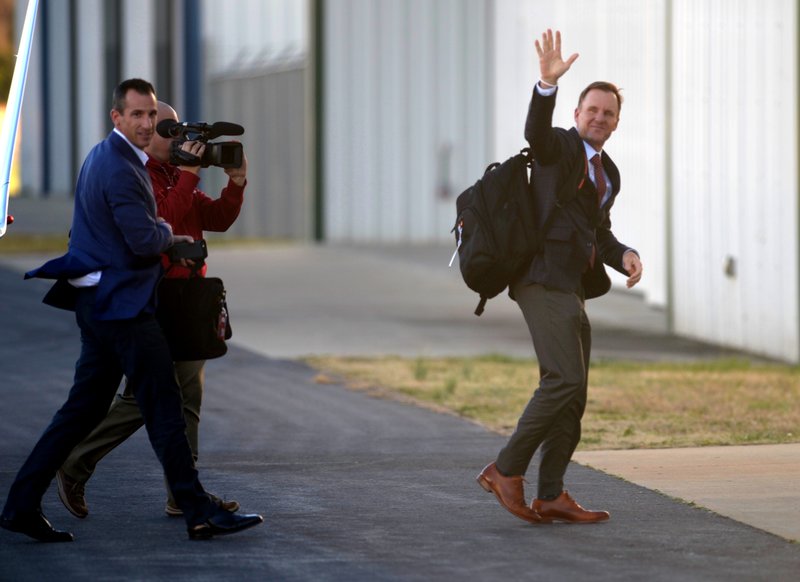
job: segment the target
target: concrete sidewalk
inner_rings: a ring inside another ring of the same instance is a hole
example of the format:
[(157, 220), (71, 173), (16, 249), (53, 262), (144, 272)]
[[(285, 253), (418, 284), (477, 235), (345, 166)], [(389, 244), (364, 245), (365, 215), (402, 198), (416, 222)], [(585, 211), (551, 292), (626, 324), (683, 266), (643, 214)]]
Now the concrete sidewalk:
[[(471, 315), (476, 302), (454, 270), (446, 269), (450, 247), (373, 248), (363, 247), (274, 246), (255, 248), (213, 248), (208, 271), (226, 282), (235, 337), (230, 356), (208, 363), (209, 388), (203, 418), (204, 472), (216, 493), (239, 492), (245, 510), (258, 510), (264, 487), (279, 492), (270, 504), (266, 542), (259, 533), (253, 551), (265, 542), (277, 556), (248, 557), (240, 571), (263, 574), (267, 562), (279, 579), (310, 579), (317, 573), (313, 564), (325, 562), (329, 579), (443, 579), (502, 571), (504, 567), (476, 548), (500, 546), (521, 558), (508, 563), (509, 574), (525, 562), (539, 566), (542, 579), (656, 579), (792, 579), (788, 573), (800, 571), (800, 548), (634, 487), (631, 482), (706, 507), (724, 516), (791, 540), (799, 538), (798, 446), (749, 447), (580, 453), (575, 460), (630, 481), (626, 483), (575, 464), (569, 471), (570, 488), (578, 499), (610, 509), (614, 515), (610, 528), (549, 529), (547, 537), (522, 535), (491, 499), (474, 486), (474, 475), (504, 441), (461, 420), (349, 393), (342, 387), (313, 387), (313, 372), (283, 359), (321, 353), (341, 354), (462, 355), (497, 353), (531, 357), (529, 335), (514, 303), (503, 296), (491, 301), (481, 319)], [(45, 283), (9, 282), (3, 313), (6, 324), (3, 401), (14, 409), (14, 419), (0, 430), (4, 442), (2, 480), (7, 485), (37, 433), (63, 398), (77, 347), (70, 315), (38, 305)], [(588, 304), (594, 331), (593, 356), (607, 358), (691, 360), (740, 354), (665, 335), (665, 316), (631, 293), (615, 292)], [(103, 561), (116, 559), (115, 501), (96, 498), (97, 517), (76, 529)], [(116, 490), (119, 477), (158, 482), (158, 467), (142, 472), (140, 463), (125, 455), (151, 455), (143, 438), (109, 461), (108, 473), (98, 474), (95, 492)], [(0, 257), (0, 267), (19, 273), (41, 262), (41, 256)], [(163, 523), (145, 521), (154, 537), (145, 554), (178, 551), (171, 543), (161, 548)], [(353, 503), (353, 495), (368, 501), (360, 520), (337, 510)], [(570, 561), (560, 561), (557, 546), (575, 540), (581, 551)], [(63, 509), (51, 499), (45, 511), (63, 527)], [(140, 524), (137, 508), (117, 508), (128, 522)], [(146, 500), (158, 506), (162, 491), (149, 487)], [(141, 491), (122, 486), (119, 496), (141, 496)], [(401, 515), (389, 514), (371, 495), (395, 508)], [(114, 532), (107, 541), (96, 528), (98, 523)], [(429, 553), (434, 545), (456, 562)], [(195, 579), (214, 579), (190, 567)], [(381, 572), (369, 568), (391, 562), (392, 567)], [(308, 419), (309, 405), (323, 413)], [(524, 545), (536, 544), (533, 561)], [(408, 515), (421, 522), (409, 530)], [(371, 486), (356, 477), (366, 471)]]
[[(208, 272), (225, 280), (236, 331), (234, 342), (272, 357), (297, 357), (309, 354), (366, 355), (396, 354), (405, 356), (499, 354), (521, 357), (533, 356), (530, 335), (515, 303), (503, 294), (489, 301), (482, 317), (472, 315), (479, 299), (462, 282), (457, 265), (448, 269), (452, 246), (283, 246), (243, 249), (212, 248)], [(621, 291), (587, 303), (593, 329), (593, 357), (644, 360), (694, 360), (717, 357), (743, 357), (741, 353), (666, 335), (666, 313), (649, 307), (636, 293)]]
[(706, 508), (720, 514), (794, 541), (800, 541), (800, 444), (785, 444), (675, 449), (576, 452), (572, 460), (643, 486)]

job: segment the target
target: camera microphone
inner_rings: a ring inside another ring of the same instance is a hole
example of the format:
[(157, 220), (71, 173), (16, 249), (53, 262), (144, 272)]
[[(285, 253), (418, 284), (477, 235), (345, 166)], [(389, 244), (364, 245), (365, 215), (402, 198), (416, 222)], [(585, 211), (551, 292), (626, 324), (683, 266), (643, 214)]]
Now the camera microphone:
[(172, 119), (164, 119), (157, 124), (156, 131), (161, 137), (168, 138), (174, 138), (181, 137), (188, 133), (196, 133), (201, 134), (207, 139), (213, 139), (220, 136), (227, 135), (242, 135), (245, 129), (240, 125), (234, 123), (224, 122), (216, 122), (210, 125), (203, 122), (178, 122)]
[(208, 130), (209, 140), (221, 136), (236, 136), (241, 135), (245, 132), (243, 126), (234, 123), (226, 122), (214, 122), (209, 128)]
[(177, 121), (170, 119), (164, 119), (158, 123), (156, 127), (156, 131), (161, 137), (165, 138), (178, 137), (180, 134), (180, 128), (176, 126), (179, 125)]

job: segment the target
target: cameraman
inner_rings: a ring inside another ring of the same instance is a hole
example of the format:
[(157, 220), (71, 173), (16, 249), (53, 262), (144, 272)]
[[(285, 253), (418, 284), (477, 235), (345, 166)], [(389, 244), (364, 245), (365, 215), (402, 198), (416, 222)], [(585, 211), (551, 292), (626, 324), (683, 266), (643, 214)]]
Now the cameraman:
[[(147, 168), (151, 177), (159, 215), (172, 225), (173, 231), (192, 236), (196, 240), (203, 238), (203, 231), (226, 232), (238, 216), (243, 202), (243, 194), (246, 183), (247, 160), (243, 154), (240, 168), (224, 168), (229, 180), (218, 199), (214, 200), (198, 189), (200, 165), (173, 166), (170, 162), (170, 147), (175, 138), (164, 138), (156, 132), (147, 151), (149, 157)], [(175, 109), (163, 102), (158, 103), (158, 121), (169, 120), (178, 121)], [(202, 158), (206, 145), (198, 141), (187, 141), (182, 144), (181, 150)], [(174, 264), (167, 274), (168, 277), (188, 277), (189, 269)], [(165, 255), (163, 263), (166, 270), (170, 268), (170, 262)], [(205, 264), (199, 273), (205, 275)]]
[[(145, 150), (149, 157), (146, 166), (151, 178), (159, 216), (171, 225), (175, 234), (189, 235), (199, 241), (203, 236), (203, 231), (224, 232), (230, 227), (238, 216), (243, 202), (243, 193), (246, 183), (247, 162), (243, 154), (241, 167), (224, 169), (230, 180), (218, 199), (214, 200), (198, 189), (200, 165), (194, 166), (174, 166), (169, 162), (171, 145), (175, 138), (165, 138), (156, 133)], [(84, 495), (85, 485), (100, 460), (142, 426), (143, 420), (132, 392), (127, 384), (123, 395), (117, 395), (106, 417), (82, 443), (75, 447), (57, 474), (59, 497), (70, 512), (77, 517), (84, 517), (89, 514)], [(204, 381), (204, 361), (174, 361), (175, 372), (182, 396), (187, 436), (196, 463), (198, 456), (198, 428)], [(188, 278), (191, 273), (190, 267), (171, 263), (165, 254), (162, 258), (166, 278)], [(178, 121), (177, 113), (170, 105), (158, 101), (157, 122), (167, 119)], [(201, 158), (206, 145), (196, 141), (186, 141), (180, 148)], [(182, 512), (167, 488), (168, 496), (165, 511), (169, 516), (181, 516)], [(238, 501), (226, 501), (211, 495), (223, 509), (234, 512), (239, 509)], [(198, 270), (198, 275), (205, 276), (206, 264)]]

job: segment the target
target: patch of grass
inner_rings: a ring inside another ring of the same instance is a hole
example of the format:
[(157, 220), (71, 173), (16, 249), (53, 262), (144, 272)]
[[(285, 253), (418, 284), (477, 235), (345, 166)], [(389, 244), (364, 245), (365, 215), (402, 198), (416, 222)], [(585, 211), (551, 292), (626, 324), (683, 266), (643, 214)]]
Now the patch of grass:
[[(68, 234), (33, 234), (14, 232), (14, 225), (10, 225), (6, 234), (0, 240), (0, 254), (47, 253), (57, 254), (66, 252), (68, 243)], [(280, 246), (288, 246), (295, 243), (291, 241), (280, 239), (252, 238), (239, 238), (215, 236), (211, 234), (208, 238), (210, 250), (214, 248), (229, 248), (236, 247), (248, 248), (269, 246), (273, 247)]]
[(415, 363), (414, 374), (414, 378), (418, 381), (424, 381), (427, 377), (428, 373), (428, 369), (425, 360), (418, 358)]
[[(800, 367), (758, 364), (736, 360), (717, 360), (698, 363), (647, 363), (602, 361), (592, 365), (587, 407), (583, 422), (581, 450), (672, 447), (800, 442)], [(538, 383), (538, 365), (533, 359), (516, 359), (497, 355), (475, 358), (349, 358), (317, 357), (307, 359), (308, 363), (322, 372), (343, 378), (353, 388), (381, 387), (381, 394), (396, 394), (421, 404), (444, 408), (476, 421), (497, 432), (510, 434)]]
[(54, 254), (63, 253), (67, 251), (68, 238), (67, 234), (59, 235), (23, 234), (13, 232), (14, 226), (10, 225), (8, 232), (0, 239), (0, 255), (5, 254), (42, 253), (52, 253)]

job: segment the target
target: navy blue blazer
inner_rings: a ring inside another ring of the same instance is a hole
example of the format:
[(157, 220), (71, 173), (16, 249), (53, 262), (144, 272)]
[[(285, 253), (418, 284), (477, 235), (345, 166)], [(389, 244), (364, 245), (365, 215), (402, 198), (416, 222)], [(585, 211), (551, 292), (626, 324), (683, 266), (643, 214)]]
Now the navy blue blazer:
[(75, 289), (66, 281), (96, 271), (103, 271), (95, 300), (95, 317), (102, 320), (126, 319), (135, 317), (143, 312), (155, 312), (155, 288), (162, 274), (159, 254), (172, 244), (172, 232), (166, 224), (157, 222), (156, 205), (148, 172), (129, 144), (113, 130), (106, 139), (95, 146), (84, 161), (77, 180), (72, 225), (67, 253), (25, 274), (25, 276), (58, 280), (44, 299), (45, 303), (61, 308), (74, 310)]
[[(575, 128), (567, 129), (551, 127), (556, 96), (543, 96), (534, 90), (525, 127), (525, 137), (531, 146), (535, 161), (532, 173), (534, 200), (540, 227), (551, 212), (555, 212), (542, 247), (521, 279), (525, 283), (536, 283), (568, 292), (583, 293), (587, 299), (607, 293), (611, 284), (604, 268), (603, 263), (626, 275), (622, 262), (622, 255), (630, 248), (618, 241), (611, 230), (610, 212), (620, 189), (620, 174), (615, 164), (605, 152), (602, 157), (605, 170), (611, 182), (611, 196), (602, 207), (598, 209), (596, 189), (587, 174), (587, 161), (583, 142)], [(595, 246), (598, 253), (593, 267), (586, 269)]]

